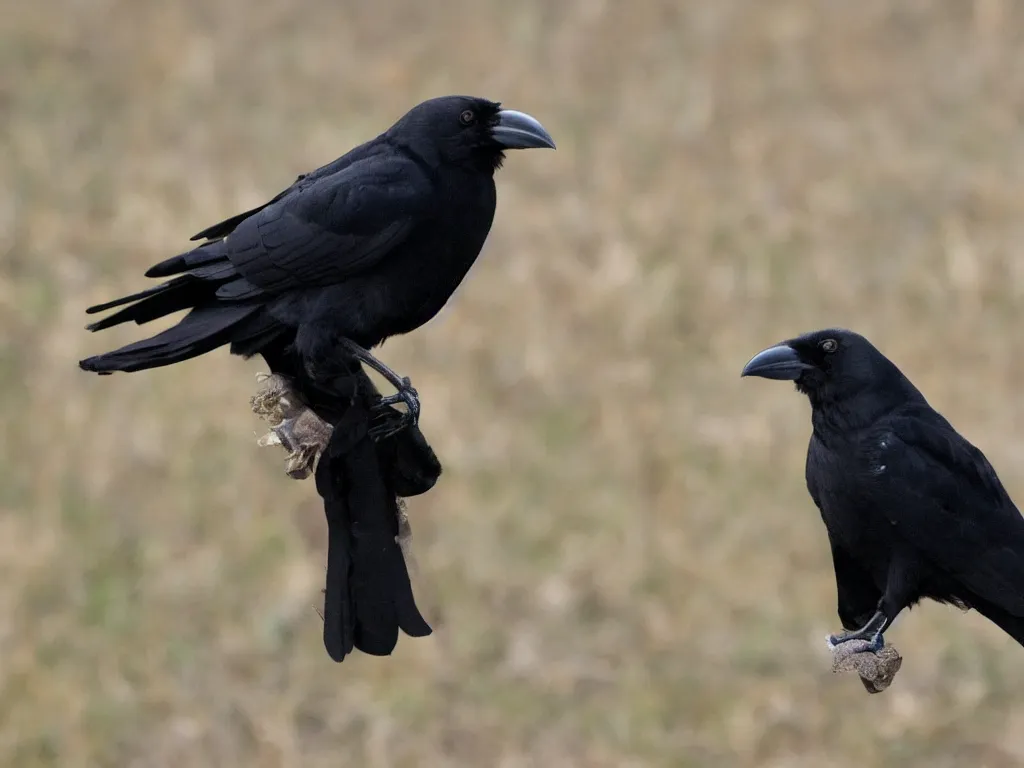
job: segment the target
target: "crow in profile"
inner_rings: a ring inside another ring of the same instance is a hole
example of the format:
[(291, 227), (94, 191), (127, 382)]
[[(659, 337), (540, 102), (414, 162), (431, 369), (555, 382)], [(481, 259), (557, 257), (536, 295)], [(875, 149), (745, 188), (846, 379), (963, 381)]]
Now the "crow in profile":
[(191, 310), (177, 325), (150, 338), (80, 361), (82, 369), (99, 373), (142, 370), (181, 362), (225, 345), (243, 358), (261, 353), (275, 373), (290, 376), (306, 401), (322, 400), (334, 377), (347, 375), (346, 360), (354, 358), (380, 372), (398, 391), (378, 404), (381, 412), (400, 401), (408, 409), (399, 422), (379, 427), (377, 437), (417, 422), (420, 401), (408, 380), (397, 375), (368, 352), (389, 337), (410, 332), (433, 318), (451, 297), (475, 261), (490, 230), (496, 207), (495, 173), (509, 149), (555, 147), (550, 135), (535, 118), (481, 98), (449, 95), (418, 104), (382, 134), (319, 169), (303, 175), (269, 202), (205, 229), (191, 239), (207, 242), (149, 268), (147, 277), (172, 278), (149, 289), (87, 309), (88, 314), (130, 305), (87, 327), (94, 332), (131, 320), (139, 325), (184, 309)]
[[(508, 149), (555, 147), (548, 133), (535, 118), (481, 98), (454, 96), (429, 100), (415, 107), (384, 133), (315, 171), (305, 174), (267, 203), (208, 228), (191, 238), (207, 242), (149, 268), (146, 276), (170, 279), (150, 289), (87, 309), (88, 314), (125, 307), (88, 327), (93, 332), (129, 321), (141, 324), (184, 310), (190, 310), (178, 324), (150, 338), (80, 361), (80, 368), (102, 374), (137, 371), (181, 362), (225, 345), (244, 358), (260, 353), (274, 374), (275, 390), (258, 395), (259, 411), (281, 414), (273, 431), (291, 454), (295, 477), (307, 474), (316, 463), (316, 487), (324, 502), (329, 538), (323, 638), (329, 655), (338, 662), (354, 649), (377, 655), (391, 654), (400, 630), (417, 637), (432, 632), (417, 610), (399, 541), (399, 499), (429, 491), (442, 469), (417, 424), (420, 402), (408, 379), (399, 377), (367, 351), (390, 337), (414, 330), (438, 314), (476, 260), (490, 229), (497, 204), (494, 177)], [(399, 392), (382, 398), (360, 364), (377, 369)]]
[(779, 343), (753, 356), (741, 375), (792, 381), (810, 399), (813, 430), (806, 460), (806, 484), (827, 528), (837, 581), (839, 618), (846, 632), (829, 638), (833, 646), (853, 640), (866, 640), (875, 652), (884, 645), (883, 634), (899, 613), (924, 598), (977, 610), (1024, 646), (1024, 520), (983, 453), (958, 433), (927, 401), (896, 365), (859, 334), (831, 328)]

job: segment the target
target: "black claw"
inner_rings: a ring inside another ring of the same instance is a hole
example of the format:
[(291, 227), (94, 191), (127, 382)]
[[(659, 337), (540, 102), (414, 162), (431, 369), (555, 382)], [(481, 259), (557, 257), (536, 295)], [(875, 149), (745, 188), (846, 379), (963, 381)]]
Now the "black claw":
[[(421, 408), (417, 392), (411, 385), (410, 381), (407, 377), (401, 380), (402, 385), (395, 394), (383, 398), (374, 406), (375, 416), (375, 423), (370, 430), (371, 439), (378, 441), (388, 438), (409, 427), (417, 424)], [(403, 403), (407, 407), (404, 412), (397, 411), (391, 406)]]
[(379, 412), (375, 415), (373, 425), (369, 430), (369, 435), (375, 442), (379, 442), (392, 436), (411, 426), (416, 425), (416, 418), (409, 412), (400, 412), (388, 407), (379, 405), (375, 408)]
[(408, 378), (403, 380), (403, 387), (399, 388), (396, 394), (382, 398), (378, 406), (385, 407), (401, 403), (405, 404), (411, 414), (418, 416), (420, 409), (420, 404), (418, 393), (410, 384)]
[[(378, 372), (396, 389), (396, 394), (381, 398), (373, 408), (374, 414), (374, 422), (369, 430), (370, 437), (376, 441), (382, 440), (418, 423), (421, 408), (418, 394), (412, 386), (410, 377), (401, 377), (362, 347), (348, 339), (342, 338), (337, 340), (337, 345), (346, 351), (351, 357)], [(315, 380), (329, 378), (331, 366), (306, 360), (307, 373)], [(401, 403), (407, 407), (403, 413), (390, 407)]]
[(882, 633), (872, 633), (861, 631), (856, 631), (839, 634), (841, 635), (830, 635), (829, 642), (833, 647), (857, 640), (869, 642), (869, 646), (866, 651), (874, 653), (878, 652), (883, 648), (885, 643)]
[(890, 625), (891, 621), (880, 607), (870, 619), (859, 629), (842, 633), (838, 635), (831, 635), (828, 640), (833, 647), (845, 643), (855, 640), (861, 640), (869, 643), (871, 652), (878, 652), (884, 645), (884, 633)]

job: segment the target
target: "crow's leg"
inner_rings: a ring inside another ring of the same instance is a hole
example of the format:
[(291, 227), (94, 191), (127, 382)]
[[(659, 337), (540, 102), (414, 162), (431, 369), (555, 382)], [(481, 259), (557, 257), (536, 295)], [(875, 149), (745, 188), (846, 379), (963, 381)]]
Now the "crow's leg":
[[(417, 423), (420, 412), (419, 398), (409, 379), (401, 376), (380, 361), (358, 343), (330, 331), (329, 321), (314, 323), (306, 323), (298, 329), (294, 347), (303, 360), (308, 375), (318, 388), (328, 392), (333, 392), (339, 397), (355, 397), (356, 393), (351, 386), (359, 379), (353, 375), (352, 363), (364, 365), (378, 372), (397, 390), (395, 395), (380, 398), (372, 407), (374, 418), (369, 432), (373, 439), (379, 441)], [(400, 411), (390, 407), (398, 403), (405, 403), (406, 411)]]
[[(394, 371), (361, 346), (345, 338), (340, 338), (338, 344), (355, 359), (365, 364), (383, 376), (397, 391), (395, 395), (384, 397), (373, 407), (376, 415), (374, 426), (370, 430), (371, 437), (378, 441), (395, 434), (405, 428), (417, 424), (420, 412), (420, 400), (408, 377), (401, 377)], [(403, 412), (395, 411), (391, 406), (399, 403), (405, 403), (407, 411)]]
[(870, 646), (864, 650), (871, 652), (878, 652), (884, 645), (884, 632), (890, 626), (891, 621), (882, 610), (878, 610), (868, 621), (864, 626), (859, 629), (829, 636), (829, 645), (833, 647), (852, 641), (861, 640), (868, 642)]
[(258, 440), (259, 446), (281, 445), (287, 450), (286, 473), (296, 479), (303, 479), (313, 471), (333, 432), (332, 426), (323, 420), (302, 402), (293, 389), (289, 380), (280, 374), (259, 373), (256, 380), (263, 385), (250, 401), (253, 412), (269, 423), (271, 431)]
[(874, 615), (859, 629), (831, 636), (828, 643), (833, 646), (855, 640), (863, 640), (869, 642), (871, 651), (878, 652), (884, 645), (884, 633), (904, 608), (914, 603), (920, 596), (921, 575), (917, 557), (898, 550), (892, 553), (888, 569), (885, 588)]

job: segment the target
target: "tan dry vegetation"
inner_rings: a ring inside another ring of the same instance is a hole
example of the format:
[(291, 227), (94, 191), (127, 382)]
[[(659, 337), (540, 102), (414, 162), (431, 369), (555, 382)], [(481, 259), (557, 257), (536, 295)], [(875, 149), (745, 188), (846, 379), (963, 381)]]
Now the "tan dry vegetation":
[[(833, 578), (822, 526), (802, 484), (808, 408), (788, 387), (737, 377), (752, 352), (799, 331), (838, 323), (864, 332), (896, 359), (945, 414), (992, 459), (1012, 493), (1024, 500), (1024, 364), (1018, 335), (1024, 324), (1024, 5), (1006, 0), (755, 0), (339, 2), (5, 0), (0, 11), (0, 105), (6, 150), (0, 158), (0, 407), (0, 764), (12, 766), (665, 766), (797, 768), (832, 766), (1012, 766), (1024, 761), (1024, 651), (978, 617), (931, 605), (912, 611), (890, 636), (907, 657), (892, 689), (868, 698), (854, 678), (831, 676), (822, 638), (836, 626)], [(322, 582), (323, 520), (312, 485), (286, 479), (279, 453), (258, 450), (248, 402), (260, 366), (216, 353), (173, 369), (101, 379), (77, 371), (76, 359), (137, 337), (137, 327), (89, 337), (83, 307), (141, 285), (144, 268), (182, 248), (193, 231), (272, 195), (294, 177), (378, 132), (418, 99), (449, 92), (481, 93), (540, 116), (560, 143), (558, 153), (516, 153), (499, 176), (499, 212), (482, 260), (442, 316), (414, 336), (387, 343), (384, 358), (412, 376), (425, 400), (423, 423), (447, 469), (435, 491), (411, 503), (420, 600), (438, 630), (430, 640), (402, 639), (393, 658), (328, 662), (313, 609)]]

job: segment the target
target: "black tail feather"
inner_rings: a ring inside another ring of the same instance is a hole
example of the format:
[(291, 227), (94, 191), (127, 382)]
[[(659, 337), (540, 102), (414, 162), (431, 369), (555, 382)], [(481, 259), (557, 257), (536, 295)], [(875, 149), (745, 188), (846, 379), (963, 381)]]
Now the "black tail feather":
[(95, 307), (87, 311), (98, 311), (138, 300), (135, 304), (86, 327), (93, 332), (112, 327), (125, 322), (134, 322), (140, 325), (181, 310), (196, 307), (211, 299), (225, 279), (233, 279), (235, 275), (234, 269), (227, 261), (197, 269), (154, 288)]
[[(413, 427), (421, 441), (398, 451), (392, 441), (406, 441), (402, 433), (377, 444), (368, 437), (372, 405), (379, 397), (364, 374), (359, 375), (369, 387), (360, 387), (356, 397), (336, 426), (316, 472), (317, 489), (324, 501), (329, 530), (328, 563), (324, 608), (324, 645), (331, 658), (340, 663), (354, 648), (371, 655), (390, 655), (396, 646), (400, 630), (413, 637), (428, 636), (432, 631), (415, 604), (409, 573), (398, 541), (398, 510), (395, 480), (436, 465), (437, 473), (414, 489), (421, 492), (435, 483), (441, 467), (417, 427)], [(411, 455), (410, 446), (425, 446), (429, 456)], [(397, 467), (400, 455), (402, 464), (416, 464), (415, 472), (408, 466)]]
[(152, 276), (163, 276), (184, 272), (161, 284), (137, 293), (88, 308), (90, 314), (125, 305), (123, 309), (87, 326), (90, 331), (100, 331), (129, 321), (140, 325), (183, 310), (192, 310), (175, 326), (157, 335), (110, 352), (80, 361), (80, 368), (99, 373), (140, 370), (173, 364), (205, 353), (225, 344), (237, 345), (249, 354), (259, 351), (260, 342), (275, 339), (285, 330), (261, 310), (262, 304), (218, 301), (216, 295), (219, 286), (238, 279), (234, 266), (224, 255), (220, 242), (212, 242), (155, 265), (146, 274)]
[(94, 332), (106, 329), (127, 322), (142, 324), (181, 310), (193, 307), (211, 294), (211, 286), (194, 280), (187, 275), (157, 287), (92, 308), (86, 312), (100, 311), (141, 299), (136, 303), (122, 310), (86, 326), (87, 330)]
[(131, 305), (120, 311), (87, 326), (87, 330), (100, 331), (130, 321), (141, 324), (178, 311), (195, 307), (213, 298), (219, 286), (238, 277), (233, 265), (224, 255), (219, 242), (213, 242), (174, 257), (152, 267), (146, 274), (151, 277), (163, 277), (178, 274), (170, 280), (139, 292), (86, 308), (86, 314), (94, 314), (117, 307)]
[(146, 271), (145, 276), (152, 278), (166, 277), (218, 262), (226, 262), (222, 245), (223, 241), (214, 241), (198, 246), (192, 250), (167, 259), (151, 267)]
[(203, 354), (232, 341), (233, 335), (239, 333), (245, 335), (245, 328), (237, 327), (262, 309), (258, 306), (248, 305), (229, 305), (196, 308), (184, 317), (178, 324), (150, 338), (133, 343), (113, 351), (81, 360), (79, 364), (83, 370), (101, 373), (117, 371), (131, 372), (169, 365)]
[[(101, 304), (90, 306), (85, 310), (86, 314), (94, 314), (170, 291), (192, 280), (187, 275), (139, 292), (115, 299)], [(100, 325), (98, 323), (88, 326), (88, 330), (99, 330), (93, 326)]]

